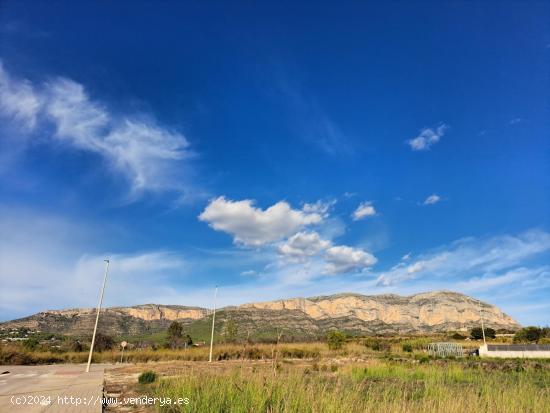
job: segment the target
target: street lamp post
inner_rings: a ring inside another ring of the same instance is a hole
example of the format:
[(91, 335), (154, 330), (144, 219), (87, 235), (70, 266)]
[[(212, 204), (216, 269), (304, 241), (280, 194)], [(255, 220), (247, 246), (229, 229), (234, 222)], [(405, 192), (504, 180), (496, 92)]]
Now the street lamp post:
[(97, 329), (100, 311), (101, 309), (106, 283), (110, 261), (107, 259), (105, 259), (106, 265), (103, 283), (100, 295), (99, 304), (97, 310), (96, 318), (95, 323), (92, 339), (88, 360), (86, 371), (88, 373), (90, 369), (91, 362)]
[(478, 299), (478, 305), (481, 322), (482, 333), (484, 345), (486, 345), (486, 338), (485, 333), (484, 324), (481, 307), (481, 303)]
[(216, 310), (216, 305), (217, 289), (218, 291), (217, 285), (215, 289), (214, 301), (214, 305), (213, 316), (211, 334), (210, 348), (209, 357), (209, 362), (212, 362), (213, 345), (214, 335), (214, 329)]

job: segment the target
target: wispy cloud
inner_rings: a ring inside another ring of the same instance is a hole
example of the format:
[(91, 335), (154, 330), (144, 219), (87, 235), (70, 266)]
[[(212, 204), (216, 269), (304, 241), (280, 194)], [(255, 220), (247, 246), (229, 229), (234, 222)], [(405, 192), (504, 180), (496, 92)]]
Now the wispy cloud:
[(432, 205), (437, 203), (441, 201), (441, 197), (440, 196), (436, 194), (433, 194), (429, 196), (424, 200), (423, 205)]
[(134, 304), (141, 301), (145, 303), (175, 288), (178, 280), (183, 280), (189, 272), (188, 262), (179, 252), (159, 250), (124, 253), (97, 250), (106, 235), (101, 228), (72, 221), (61, 217), (25, 210), (2, 209), (0, 216), (0, 264), (0, 319), (6, 319), (13, 315), (23, 315), (46, 309), (96, 305), (103, 274), (104, 258), (111, 258), (110, 274), (106, 296), (106, 305)]
[(550, 287), (550, 266), (545, 266), (530, 268), (521, 267), (512, 269), (501, 274), (496, 275), (491, 273), (485, 274), (479, 277), (473, 277), (465, 281), (457, 283), (457, 287), (462, 291), (469, 292), (476, 292), (494, 290), (495, 287), (507, 286), (511, 284), (523, 284), (524, 287), (530, 284), (534, 284), (539, 288)]
[(33, 86), (28, 80), (13, 79), (4, 68), (0, 60), (0, 113), (9, 118), (11, 118), (22, 125), (25, 129), (32, 129), (36, 124), (36, 120), (42, 103), (39, 95), (35, 93)]
[(0, 115), (20, 126), (23, 134), (49, 135), (52, 141), (56, 141), (65, 145), (70, 149), (93, 153), (102, 158), (111, 170), (127, 178), (132, 194), (137, 195), (145, 191), (175, 191), (184, 195), (191, 186), (189, 179), (189, 161), (193, 156), (188, 140), (181, 133), (160, 125), (149, 114), (118, 114), (110, 111), (105, 104), (90, 98), (83, 85), (66, 78), (56, 78), (40, 84), (32, 84), (29, 80), (18, 79), (8, 74), (0, 61)]
[(423, 128), (418, 136), (414, 138), (407, 141), (412, 150), (417, 151), (423, 151), (428, 150), (434, 145), (439, 142), (444, 135), (449, 126), (443, 123), (436, 127), (430, 128)]
[(396, 265), (389, 270), (378, 275), (378, 285), (390, 285), (414, 279), (426, 277), (445, 277), (449, 278), (459, 276), (463, 277), (474, 272), (478, 274), (488, 274), (491, 278), (493, 273), (522, 265), (523, 261), (542, 253), (550, 251), (550, 234), (537, 230), (532, 230), (516, 236), (507, 235), (481, 240), (470, 238), (457, 241), (450, 246), (439, 251), (422, 255), (411, 264), (402, 262)]

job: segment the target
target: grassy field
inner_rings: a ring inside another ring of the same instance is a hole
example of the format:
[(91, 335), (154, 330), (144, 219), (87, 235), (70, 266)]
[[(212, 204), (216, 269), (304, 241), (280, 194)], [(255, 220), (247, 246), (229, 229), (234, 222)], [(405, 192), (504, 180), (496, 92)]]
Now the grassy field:
[[(382, 339), (370, 338), (346, 343), (342, 349), (330, 350), (326, 343), (222, 344), (214, 346), (214, 363), (208, 363), (208, 347), (182, 349), (134, 350), (125, 352), (124, 363), (109, 370), (122, 375), (113, 394), (128, 391), (137, 396), (146, 395), (164, 398), (189, 398), (190, 405), (172, 406), (156, 404), (140, 411), (179, 412), (382, 412), (451, 412), (482, 411), (505, 413), (550, 411), (550, 360), (525, 360), (483, 359), (478, 357), (446, 358), (429, 358), (424, 347), (434, 338)], [(24, 351), (21, 346), (1, 345), (0, 350), (0, 364), (30, 364), (70, 362), (81, 363), (86, 362), (87, 352)], [(94, 362), (115, 363), (120, 360), (120, 351), (106, 351), (94, 354)], [(148, 370), (156, 371), (159, 378), (151, 384), (138, 384), (137, 375)], [(478, 343), (470, 342), (461, 344), (476, 347)], [(107, 377), (106, 381), (108, 388), (111, 379)], [(110, 408), (106, 411), (123, 411)]]
[(484, 411), (506, 413), (550, 411), (550, 375), (547, 364), (497, 361), (484, 363), (453, 360), (432, 360), (420, 362), (411, 358), (395, 360), (376, 359), (360, 362), (334, 358), (310, 362), (254, 363), (216, 363), (212, 366), (202, 363), (190, 368), (185, 372), (166, 377), (141, 389), (156, 397), (169, 398), (187, 397), (190, 401), (189, 405), (156, 407), (159, 412), (382, 412), (451, 412)]

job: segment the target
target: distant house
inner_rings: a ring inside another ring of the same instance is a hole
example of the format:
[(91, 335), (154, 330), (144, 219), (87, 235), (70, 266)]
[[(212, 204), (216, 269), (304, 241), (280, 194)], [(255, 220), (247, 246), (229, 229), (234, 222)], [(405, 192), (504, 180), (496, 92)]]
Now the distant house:
[(511, 358), (550, 358), (550, 345), (526, 344), (496, 345), (492, 344), (481, 345), (479, 349), (479, 356), (484, 357)]

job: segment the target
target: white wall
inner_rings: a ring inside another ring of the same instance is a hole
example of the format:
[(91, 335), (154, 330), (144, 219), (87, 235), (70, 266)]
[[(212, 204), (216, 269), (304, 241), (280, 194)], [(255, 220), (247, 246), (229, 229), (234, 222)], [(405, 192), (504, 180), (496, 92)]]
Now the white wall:
[(487, 351), (487, 345), (481, 345), (479, 351), (479, 355), (482, 357), (510, 358), (550, 358), (550, 351)]

